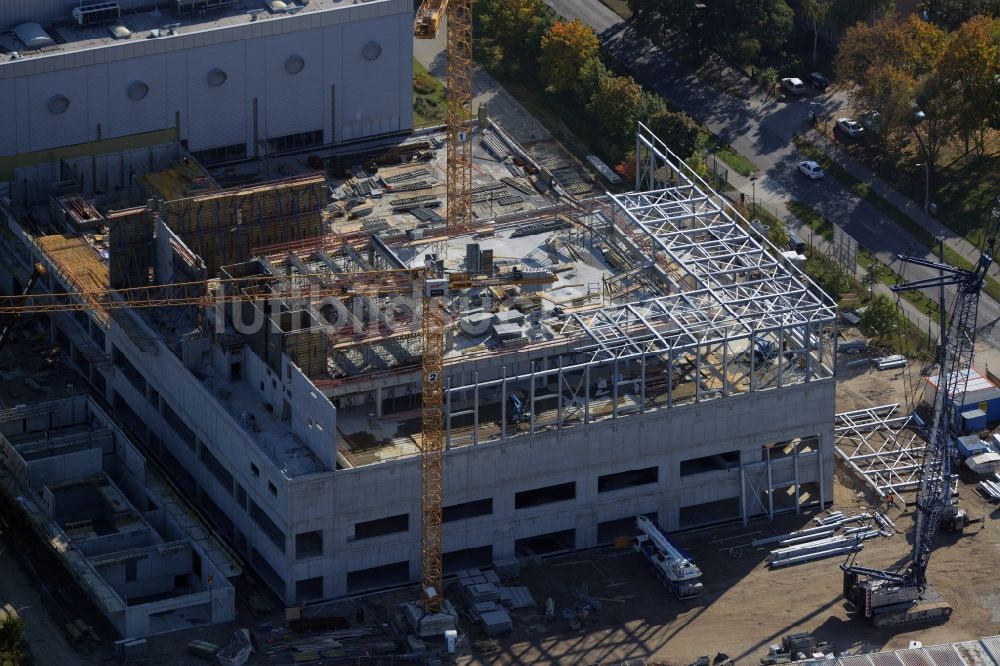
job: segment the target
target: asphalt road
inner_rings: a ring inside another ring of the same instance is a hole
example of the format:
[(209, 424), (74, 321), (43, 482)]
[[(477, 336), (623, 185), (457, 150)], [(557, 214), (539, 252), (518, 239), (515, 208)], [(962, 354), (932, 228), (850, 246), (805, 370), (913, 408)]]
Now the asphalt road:
[[(811, 181), (797, 172), (797, 163), (804, 159), (792, 142), (792, 133), (808, 131), (809, 101), (820, 102), (834, 118), (844, 99), (832, 93), (814, 98), (785, 102), (758, 98), (745, 100), (721, 93), (704, 83), (688, 69), (638, 35), (599, 0), (546, 0), (547, 4), (565, 18), (579, 18), (594, 28), (605, 47), (640, 80), (707, 127), (736, 150), (751, 159), (762, 171), (756, 187), (758, 201), (781, 203), (796, 200), (807, 204), (857, 239), (859, 243), (908, 279), (915, 280), (936, 277), (936, 270), (908, 265), (903, 267), (894, 259), (898, 253), (936, 260), (934, 253), (867, 202), (858, 198), (833, 178)], [(1000, 348), (1000, 305), (984, 293), (979, 304), (979, 339), (995, 348)], [(954, 298), (954, 290), (948, 289), (948, 299)], [(936, 299), (936, 291), (927, 293)], [(968, 257), (973, 263), (978, 256)]]

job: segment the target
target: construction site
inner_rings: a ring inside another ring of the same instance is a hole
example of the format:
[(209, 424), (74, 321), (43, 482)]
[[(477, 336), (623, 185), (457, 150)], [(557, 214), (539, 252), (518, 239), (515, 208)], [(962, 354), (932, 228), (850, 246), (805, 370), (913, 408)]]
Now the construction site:
[[(310, 27), (310, 15), (327, 31), (377, 26), (391, 42), (402, 16), (417, 39), (447, 39), (448, 116), (444, 126), (409, 132), (409, 117), (347, 122), (330, 113), (306, 143), (259, 139), (256, 100), (239, 149), (198, 143), (185, 124), (86, 154), (57, 147), (11, 151), (0, 171), (0, 537), (0, 566), (24, 573), (0, 583), (0, 617), (25, 610), (32, 652), (39, 663), (202, 663), (627, 663), (729, 666), (736, 664), (1000, 664), (996, 624), (995, 537), (990, 524), (1000, 492), (988, 422), (1000, 412), (1000, 379), (972, 365), (976, 300), (996, 247), (988, 234), (979, 264), (967, 271), (934, 265), (964, 287), (948, 321), (942, 316), (937, 374), (899, 357), (854, 358), (869, 342), (804, 271), (805, 256), (773, 245), (737, 204), (716, 191), (641, 122), (635, 134), (634, 180), (624, 184), (605, 167), (593, 172), (548, 135), (526, 141), (510, 128), (520, 121), (472, 109), (470, 1), (429, 1), (412, 16), (407, 3), (381, 0), (350, 10), (328, 1), (257, 13), (220, 3), (217, 32), (264, 20), (264, 36)], [(391, 51), (396, 66), (409, 79), (408, 55)], [(374, 63), (383, 46), (369, 41), (362, 58)]]

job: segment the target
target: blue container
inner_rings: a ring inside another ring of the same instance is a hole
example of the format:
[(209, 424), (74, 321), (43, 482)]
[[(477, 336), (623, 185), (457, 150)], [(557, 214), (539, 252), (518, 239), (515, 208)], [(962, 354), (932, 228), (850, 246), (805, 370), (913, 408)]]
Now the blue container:
[(963, 431), (969, 433), (979, 432), (987, 429), (987, 414), (980, 409), (975, 409), (966, 411), (961, 414)]

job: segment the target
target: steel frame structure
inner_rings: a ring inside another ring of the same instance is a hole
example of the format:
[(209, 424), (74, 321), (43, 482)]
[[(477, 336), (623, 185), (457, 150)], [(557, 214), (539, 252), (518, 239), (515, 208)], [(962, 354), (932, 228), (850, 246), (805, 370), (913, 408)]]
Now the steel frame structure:
[(915, 413), (898, 415), (900, 404), (894, 403), (837, 414), (835, 422), (835, 452), (862, 479), (882, 496), (916, 489), (919, 484), (926, 445), (924, 423)]

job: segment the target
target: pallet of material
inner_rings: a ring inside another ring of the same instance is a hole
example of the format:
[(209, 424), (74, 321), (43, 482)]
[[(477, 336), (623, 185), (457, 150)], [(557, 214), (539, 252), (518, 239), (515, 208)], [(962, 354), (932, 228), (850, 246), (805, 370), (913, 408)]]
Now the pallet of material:
[(529, 196), (534, 194), (532, 189), (524, 185), (519, 181), (510, 177), (502, 177), (501, 182), (524, 194)]
[(207, 661), (213, 661), (219, 649), (217, 645), (201, 640), (192, 640), (187, 644), (186, 651), (188, 654)]

